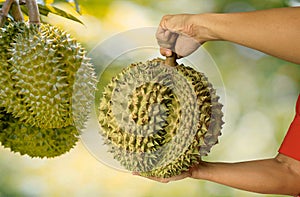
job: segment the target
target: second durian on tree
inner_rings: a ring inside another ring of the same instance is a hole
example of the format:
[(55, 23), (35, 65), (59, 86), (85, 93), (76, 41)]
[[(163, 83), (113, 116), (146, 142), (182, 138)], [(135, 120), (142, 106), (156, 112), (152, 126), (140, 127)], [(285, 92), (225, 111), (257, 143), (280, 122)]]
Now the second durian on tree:
[(56, 157), (66, 153), (72, 149), (76, 144), (78, 140), (79, 133), (74, 126), (69, 126), (62, 128), (44, 129), (32, 126), (22, 122), (15, 118), (4, 110), (0, 108), (0, 141), (3, 147), (8, 148), (13, 152), (18, 153), (21, 155), (27, 155), (31, 157), (48, 158)]
[(2, 106), (15, 117), (27, 124), (40, 128), (61, 128), (72, 125), (76, 122), (79, 129), (83, 129), (87, 116), (82, 117), (82, 114), (87, 115), (90, 108), (90, 104), (93, 100), (96, 81), (93, 67), (86, 55), (85, 49), (74, 39), (66, 32), (54, 26), (47, 24), (32, 25), (21, 23), (12, 23), (6, 29), (6, 31), (16, 31), (16, 28), (22, 26), (22, 29), (14, 37), (11, 42), (9, 51), (10, 55), (8, 62), (10, 65), (9, 69), (11, 83), (9, 83), (12, 87), (3, 88), (5, 96)]
[(22, 22), (9, 22), (0, 30), (0, 42), (1, 46), (0, 51), (0, 123), (0, 139), (1, 145), (15, 152), (32, 157), (48, 158), (62, 155), (72, 149), (76, 144), (79, 134), (84, 127), (90, 111), (90, 105), (94, 98), (94, 93), (96, 82), (97, 82), (92, 64), (86, 56), (86, 52), (77, 41), (64, 31), (56, 27), (47, 24), (33, 25)]

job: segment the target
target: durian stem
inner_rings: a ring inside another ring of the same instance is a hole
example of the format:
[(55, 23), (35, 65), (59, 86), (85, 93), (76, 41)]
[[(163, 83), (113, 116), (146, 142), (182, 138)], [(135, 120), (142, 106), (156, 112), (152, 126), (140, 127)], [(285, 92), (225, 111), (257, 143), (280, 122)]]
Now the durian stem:
[(40, 24), (40, 16), (38, 6), (36, 0), (26, 0), (26, 5), (28, 9), (29, 21), (30, 24)]
[(169, 66), (172, 66), (173, 67), (177, 65), (176, 58), (177, 60), (177, 54), (173, 52), (171, 56), (166, 57), (165, 64)]
[(4, 24), (6, 20), (6, 18), (8, 15), (8, 13), (14, 0), (6, 0), (3, 4), (0, 14), (0, 26), (1, 28)]
[(20, 7), (19, 2), (18, 0), (14, 0), (13, 5), (12, 3), (11, 9), (12, 15), (15, 21), (22, 22), (24, 21), (24, 18)]

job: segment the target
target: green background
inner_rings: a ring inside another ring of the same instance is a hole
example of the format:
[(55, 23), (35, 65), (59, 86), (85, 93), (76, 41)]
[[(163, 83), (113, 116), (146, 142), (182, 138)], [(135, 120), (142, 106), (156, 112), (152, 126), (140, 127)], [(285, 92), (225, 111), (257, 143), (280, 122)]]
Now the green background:
[[(296, 65), (241, 46), (226, 42), (217, 41), (203, 44), (205, 48), (214, 59), (222, 76), (226, 93), (225, 107), (224, 109), (226, 116), (223, 134), (220, 138), (220, 143), (213, 148), (210, 155), (204, 159), (208, 161), (223, 161), (232, 162), (274, 157), (294, 115), (295, 104), (300, 88), (300, 66)], [(75, 148), (65, 155), (52, 159), (32, 159), (26, 156), (11, 153), (8, 149), (0, 148), (0, 197), (17, 196), (42, 197), (68, 196), (73, 197), (90, 196), (113, 197), (117, 196), (130, 197), (166, 197), (170, 196), (181, 197), (207, 196), (212, 197), (227, 197), (275, 196), (258, 194), (242, 191), (206, 181), (186, 179), (181, 181), (163, 184), (152, 181), (110, 168), (97, 160), (86, 149), (80, 141)], [(298, 1), (271, 0), (267, 1), (255, 0), (245, 0), (241, 1), (233, 0), (162, 0), (158, 1), (150, 0), (118, 1), (100, 0), (80, 0), (82, 15), (78, 15), (69, 5), (62, 3), (55, 5), (71, 13), (84, 22), (84, 26), (75, 22), (53, 15), (44, 20), (50, 23), (62, 27), (78, 40), (90, 51), (101, 42), (120, 32), (136, 28), (154, 26), (158, 25), (161, 17), (166, 14), (184, 13), (229, 12), (246, 11), (299, 5)], [(116, 73), (111, 73), (108, 78)]]

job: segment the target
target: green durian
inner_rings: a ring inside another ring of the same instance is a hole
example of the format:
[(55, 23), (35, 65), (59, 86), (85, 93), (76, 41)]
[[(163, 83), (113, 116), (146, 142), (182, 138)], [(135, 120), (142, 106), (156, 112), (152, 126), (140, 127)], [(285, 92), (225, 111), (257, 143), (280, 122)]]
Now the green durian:
[(76, 144), (78, 140), (79, 133), (74, 126), (68, 126), (64, 128), (47, 129), (43, 129), (31, 126), (18, 120), (18, 119), (13, 117), (12, 114), (5, 112), (4, 108), (0, 108), (0, 141), (2, 145), (6, 148), (10, 148), (12, 152), (20, 153), (22, 155), (27, 155), (31, 157), (48, 158), (59, 156), (67, 152), (73, 148)]
[(144, 63), (132, 64), (111, 80), (111, 82), (105, 87), (104, 92), (99, 105), (99, 122), (101, 126), (100, 134), (103, 136), (105, 143), (109, 148), (115, 159), (119, 161), (122, 166), (131, 171), (139, 171), (142, 176), (169, 177), (177, 175), (184, 171), (188, 170), (191, 166), (199, 162), (201, 158), (209, 153), (212, 146), (218, 143), (218, 138), (221, 134), (221, 130), (223, 122), (222, 104), (218, 101), (219, 97), (212, 85), (204, 74), (184, 65), (178, 65), (174, 67), (166, 66), (163, 59), (155, 59)]
[[(9, 51), (11, 57), (8, 62), (11, 65), (9, 69), (12, 86), (6, 88), (4, 101), (1, 106), (6, 108), (7, 112), (12, 114), (16, 118), (25, 123), (38, 128), (64, 128), (68, 126), (76, 124), (79, 129), (83, 129), (90, 109), (90, 103), (94, 98), (94, 93), (96, 82), (96, 78), (90, 59), (86, 57), (86, 51), (77, 41), (71, 38), (69, 34), (58, 28), (48, 24), (30, 25), (24, 24), (24, 29), (13, 38)], [(6, 31), (11, 30), (7, 27)]]
[(0, 80), (0, 106), (4, 106), (7, 101), (8, 96), (7, 93), (10, 93), (13, 82), (11, 79), (11, 74), (9, 71), (10, 67), (11, 69), (11, 65), (8, 61), (11, 57), (10, 51), (12, 41), (17, 34), (20, 33), (26, 28), (25, 23), (8, 23), (10, 24), (6, 24), (3, 28), (0, 28)]

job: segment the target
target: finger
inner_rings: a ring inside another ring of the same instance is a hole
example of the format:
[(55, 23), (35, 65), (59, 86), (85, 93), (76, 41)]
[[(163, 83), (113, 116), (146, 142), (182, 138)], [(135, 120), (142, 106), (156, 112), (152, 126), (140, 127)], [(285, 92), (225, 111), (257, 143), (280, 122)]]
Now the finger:
[(174, 49), (174, 50), (179, 56), (184, 57), (189, 55), (199, 48), (201, 45), (198, 41), (193, 38), (190, 37), (185, 35), (181, 35), (177, 38), (176, 43)]
[[(168, 183), (168, 182), (181, 180), (185, 178), (190, 177), (191, 175), (189, 171), (185, 171), (187, 172), (184, 172), (178, 175), (167, 178), (163, 178), (150, 176), (146, 177), (148, 176), (143, 176), (144, 177), (151, 180), (163, 183)], [(137, 175), (141, 176), (138, 172), (133, 172), (133, 175)]]
[(179, 35), (168, 30), (164, 30), (162, 27), (158, 27), (157, 31), (156, 32), (156, 38), (159, 45), (164, 48), (168, 48), (170, 49), (174, 48), (175, 43), (178, 36)]
[(172, 50), (170, 49), (164, 48), (160, 48), (160, 51), (161, 55), (168, 57), (172, 55)]
[(174, 15), (166, 15), (164, 16), (163, 16), (160, 22), (160, 26), (164, 29), (166, 30), (167, 28), (168, 30), (167, 25), (170, 20)]
[(150, 180), (162, 183), (168, 183), (172, 180), (168, 178), (163, 178), (153, 177), (144, 177)]
[(169, 30), (165, 29), (163, 29), (160, 25), (157, 29), (156, 34), (156, 38), (157, 40), (162, 42), (166, 42), (170, 41), (172, 34)]
[(164, 30), (168, 30), (174, 33), (179, 33), (177, 34), (184, 33), (184, 26), (185, 28), (184, 22), (186, 18), (185, 16), (188, 14), (176, 14), (174, 15), (167, 15), (163, 16), (161, 20), (160, 25)]

